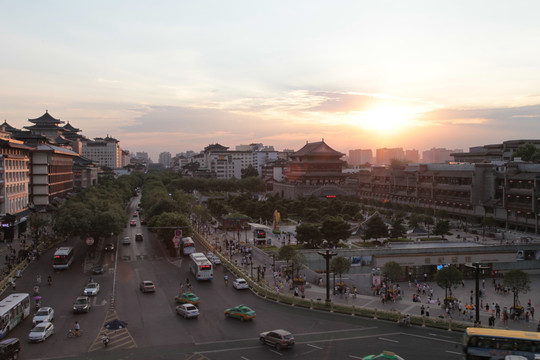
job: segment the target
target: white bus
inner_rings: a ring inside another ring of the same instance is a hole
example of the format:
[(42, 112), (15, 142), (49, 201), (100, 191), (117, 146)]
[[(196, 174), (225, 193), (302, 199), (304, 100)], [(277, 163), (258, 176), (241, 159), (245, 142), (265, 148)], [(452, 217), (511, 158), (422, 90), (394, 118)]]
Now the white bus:
[(192, 253), (190, 256), (191, 261), (190, 266), (190, 270), (197, 280), (209, 280), (213, 279), (213, 264), (207, 258), (203, 253)]
[(0, 302), (0, 339), (4, 338), (9, 331), (10, 331), (24, 319), (30, 315), (30, 297), (28, 293), (15, 293), (10, 295), (1, 301)]
[(71, 265), (73, 261), (74, 255), (74, 251), (73, 247), (60, 247), (55, 251), (53, 258), (53, 269), (57, 270), (68, 269)]
[(186, 237), (182, 239), (182, 249), (183, 255), (189, 255), (195, 252), (195, 244), (192, 238), (190, 237)]

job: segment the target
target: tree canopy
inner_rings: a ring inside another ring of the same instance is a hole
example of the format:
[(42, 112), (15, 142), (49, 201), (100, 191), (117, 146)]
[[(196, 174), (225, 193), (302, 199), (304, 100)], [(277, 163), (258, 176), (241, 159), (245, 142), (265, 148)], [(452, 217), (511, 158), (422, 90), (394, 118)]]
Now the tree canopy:
[(463, 277), (462, 273), (455, 266), (451, 265), (441, 268), (435, 275), (435, 281), (439, 286), (445, 290), (445, 299), (449, 298), (448, 297), (448, 291), (450, 288), (450, 296), (452, 287), (456, 287), (457, 285), (461, 284)]
[(342, 256), (337, 256), (333, 258), (332, 257), (331, 263), (330, 265), (334, 272), (339, 275), (340, 283), (342, 282), (342, 274), (346, 273), (350, 271), (351, 265), (350, 260)]
[(371, 217), (366, 223), (366, 228), (364, 234), (364, 241), (372, 238), (377, 239), (383, 237), (388, 237), (388, 228), (381, 217), (378, 214)]
[(519, 293), (526, 293), (530, 291), (530, 287), (531, 281), (528, 274), (521, 270), (510, 270), (504, 274), (503, 283), (507, 287), (511, 288), (514, 295), (514, 307), (519, 306), (519, 299), (518, 297)]
[(385, 277), (391, 281), (394, 282), (399, 280), (402, 274), (402, 268), (400, 264), (394, 261), (390, 261), (390, 262), (385, 263), (382, 269), (382, 272)]

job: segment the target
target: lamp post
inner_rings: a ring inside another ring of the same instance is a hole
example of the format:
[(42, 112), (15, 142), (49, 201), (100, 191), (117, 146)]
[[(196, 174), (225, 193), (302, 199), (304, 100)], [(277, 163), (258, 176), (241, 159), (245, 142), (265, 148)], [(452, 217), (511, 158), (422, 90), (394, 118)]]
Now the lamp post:
[(324, 250), (326, 251), (318, 251), (319, 255), (323, 256), (326, 262), (326, 298), (325, 303), (326, 305), (330, 305), (331, 301), (330, 296), (330, 292), (329, 288), (330, 282), (329, 272), (330, 264), (330, 260), (332, 257), (337, 255), (337, 253), (333, 252), (328, 249)]
[(475, 273), (475, 322), (475, 326), (480, 326), (480, 318), (479, 313), (480, 315), (479, 292), (479, 280), (480, 272), (481, 268), (483, 270), (489, 268), (488, 266), (483, 266), (479, 263), (475, 263), (471, 265), (467, 265), (468, 267), (472, 267), (474, 269)]

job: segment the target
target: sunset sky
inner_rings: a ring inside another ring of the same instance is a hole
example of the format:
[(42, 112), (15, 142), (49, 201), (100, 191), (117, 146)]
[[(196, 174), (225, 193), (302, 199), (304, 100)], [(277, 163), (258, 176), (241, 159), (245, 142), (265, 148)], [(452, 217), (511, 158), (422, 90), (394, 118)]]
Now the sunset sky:
[(96, 1), (0, 1), (0, 120), (18, 128), (31, 125), (26, 119), (39, 117), (46, 111), (82, 130), (81, 134), (89, 138), (111, 136), (118, 139), (122, 148), (132, 152), (147, 151), (155, 162), (160, 152), (200, 151), (209, 144), (219, 143), (232, 149), (239, 144), (257, 143), (298, 150), (307, 142), (324, 140), (334, 149), (346, 153), (351, 149), (373, 149), (392, 146), (422, 151), (435, 147), (467, 150), (472, 146), (496, 143), (512, 139), (540, 139), (540, 1), (338, 1)]

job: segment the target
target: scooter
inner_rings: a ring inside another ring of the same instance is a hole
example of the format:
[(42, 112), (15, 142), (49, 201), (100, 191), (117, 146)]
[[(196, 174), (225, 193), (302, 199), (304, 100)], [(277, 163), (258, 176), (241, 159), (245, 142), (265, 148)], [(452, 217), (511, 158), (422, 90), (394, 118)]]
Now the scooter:
[(103, 335), (101, 339), (105, 347), (107, 347), (109, 342), (110, 342), (110, 337), (107, 335)]

